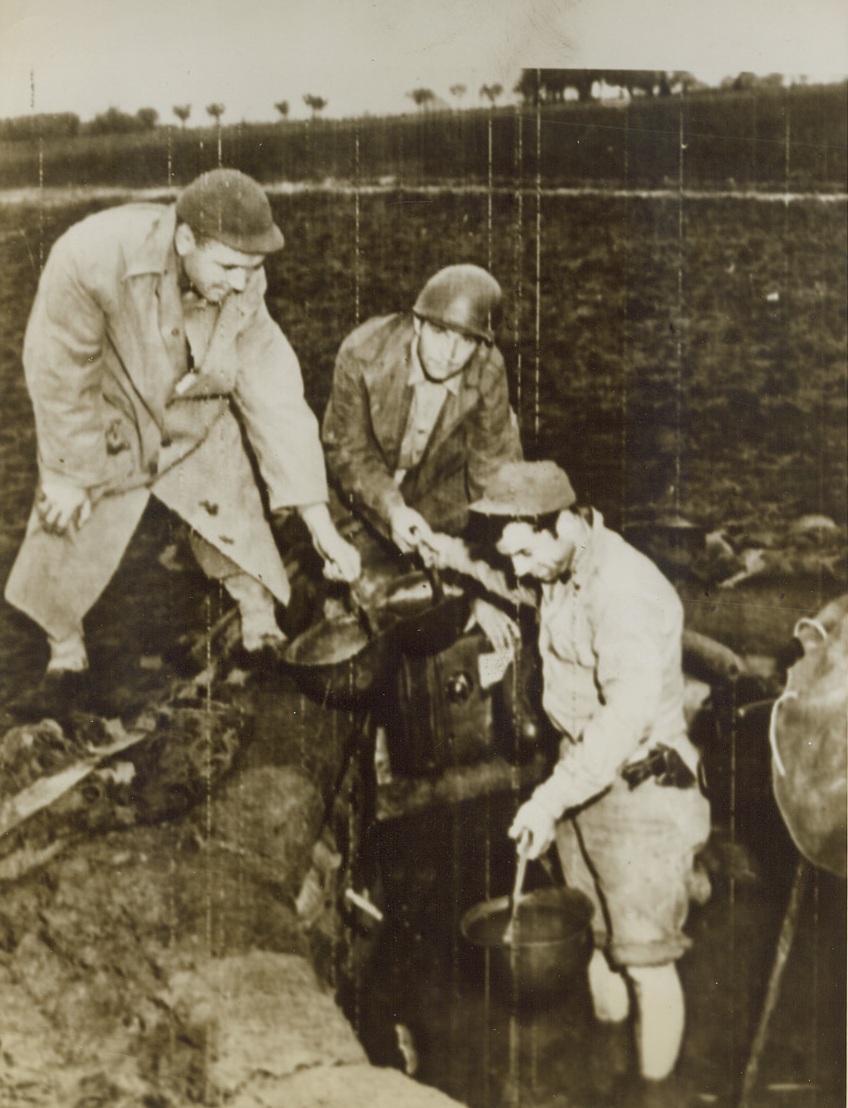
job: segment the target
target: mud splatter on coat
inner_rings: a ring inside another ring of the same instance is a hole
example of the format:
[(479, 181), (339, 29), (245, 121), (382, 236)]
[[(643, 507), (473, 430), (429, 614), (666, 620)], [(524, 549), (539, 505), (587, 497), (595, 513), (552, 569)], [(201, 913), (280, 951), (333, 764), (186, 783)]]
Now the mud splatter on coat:
[(372, 318), (351, 333), (342, 344), (337, 357), (332, 390), (322, 429), (328, 468), (346, 502), (385, 535), (390, 511), (405, 502), (441, 531), (457, 533), (466, 525), (468, 503), (481, 496), (487, 480), (503, 463), (522, 459), (517, 424), (509, 404), (506, 371), (498, 348), (481, 344), (462, 374), (458, 394), (448, 392), (421, 461), (406, 474), (399, 488), (394, 479), (414, 392), (409, 382), (414, 334), (412, 313)]
[(178, 281), (178, 261), (173, 244), (176, 217), (173, 206), (134, 203), (98, 213), (71, 227), (54, 245), (42, 275), (25, 337), (24, 365), (35, 414), (40, 470), (88, 488), (95, 504), (91, 519), (79, 532), (58, 536), (45, 533), (35, 511), (7, 586), (6, 598), (57, 638), (77, 626), (113, 575), (152, 492), (215, 547), (287, 603), (289, 587), (242, 436), (248, 440), (265, 487), (265, 500), (271, 511), (327, 500), (326, 478), (316, 419), (305, 401), (299, 364), (293, 349), (266, 309), (264, 270), (255, 271), (244, 292), (231, 294), (220, 306), (206, 305), (198, 327), (200, 351), (195, 351), (196, 373), (179, 394), (174, 390), (188, 369), (184, 308)]

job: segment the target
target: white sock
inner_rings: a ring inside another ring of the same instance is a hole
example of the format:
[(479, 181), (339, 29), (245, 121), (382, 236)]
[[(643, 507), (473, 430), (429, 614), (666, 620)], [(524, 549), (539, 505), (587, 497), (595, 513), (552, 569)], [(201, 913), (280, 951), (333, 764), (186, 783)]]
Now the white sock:
[(84, 672), (88, 670), (89, 664), (83, 635), (81, 631), (61, 639), (56, 639), (48, 635), (48, 643), (50, 651), (50, 656), (46, 672)]
[(630, 1008), (630, 999), (625, 978), (623, 974), (612, 969), (604, 953), (598, 949), (594, 949), (588, 967), (588, 976), (591, 996), (595, 1016), (600, 1022), (615, 1023), (621, 1022), (627, 1018)]
[(685, 1000), (675, 964), (646, 967), (627, 967), (627, 971), (634, 983), (638, 1013), (636, 1036), (640, 1070), (643, 1077), (652, 1080), (662, 1080), (670, 1075), (678, 1058), (685, 1024)]

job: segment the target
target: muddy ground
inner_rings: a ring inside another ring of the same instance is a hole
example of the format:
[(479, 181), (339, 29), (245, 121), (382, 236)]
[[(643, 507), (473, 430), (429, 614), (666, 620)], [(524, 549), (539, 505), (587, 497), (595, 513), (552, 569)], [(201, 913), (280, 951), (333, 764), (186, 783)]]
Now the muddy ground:
[[(654, 533), (648, 540), (685, 597), (689, 624), (746, 653), (769, 656), (788, 639), (795, 621), (846, 589), (846, 210), (844, 200), (720, 199), (426, 195), (337, 196), (325, 193), (274, 198), (288, 248), (269, 263), (269, 304), (302, 359), (308, 397), (320, 413), (327, 395), (334, 351), (348, 330), (369, 314), (408, 307), (423, 279), (440, 265), (464, 259), (489, 265), (506, 288), (502, 346), (528, 457), (556, 458), (613, 526), (625, 528), (673, 512), (701, 528), (696, 548)], [(249, 958), (256, 949), (285, 959), (306, 949), (290, 905), (308, 865), (306, 840), (321, 829), (320, 800), (303, 822), (307, 835), (295, 860), (262, 859), (265, 843), (253, 863), (214, 847), (217, 806), (238, 823), (248, 794), (265, 797), (260, 826), (278, 797), (283, 769), (266, 732), (264, 743), (245, 738), (240, 785), (182, 798), (173, 805), (154, 795), (143, 821), (134, 809), (126, 828), (91, 826), (74, 849), (3, 891), (0, 960), (16, 982), (4, 1007), (3, 1039), (29, 1059), (14, 1083), (18, 1103), (44, 1104), (44, 1072), (64, 1074), (75, 1098), (55, 1103), (128, 1104), (212, 1103), (208, 1070), (196, 1062), (210, 1053), (192, 1022), (210, 1004), (207, 958)], [(89, 617), (87, 628), (105, 714), (128, 719), (166, 692), (177, 675), (171, 652), (182, 634), (202, 628), (220, 611), (220, 600), (181, 558), (181, 530), (164, 510), (150, 508), (116, 578)], [(21, 339), (41, 262), (58, 233), (98, 204), (79, 199), (50, 207), (28, 202), (0, 205), (4, 263), (1, 279), (3, 425), (0, 429), (0, 576), (5, 580), (23, 530), (35, 480), (34, 434), (20, 363)], [(37, 678), (46, 652), (37, 630), (5, 605), (0, 610), (0, 701)], [(305, 749), (339, 742), (339, 716), (319, 715), (303, 733), (287, 718), (276, 722)], [(232, 1104), (241, 1076), (219, 1075), (215, 1095)], [(181, 981), (184, 992), (162, 996), (162, 980)], [(253, 968), (273, 979), (278, 963)], [(334, 963), (325, 948), (317, 960), (326, 968)]]

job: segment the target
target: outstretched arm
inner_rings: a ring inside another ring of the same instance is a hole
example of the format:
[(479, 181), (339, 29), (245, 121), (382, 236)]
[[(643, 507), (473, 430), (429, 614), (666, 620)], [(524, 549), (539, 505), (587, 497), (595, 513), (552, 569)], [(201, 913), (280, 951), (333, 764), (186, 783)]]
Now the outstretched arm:
[(441, 533), (433, 533), (419, 544), (419, 552), (426, 564), (452, 570), (481, 584), (486, 591), (516, 605), (536, 606), (537, 600), (535, 593), (530, 589), (520, 585), (512, 586), (504, 573), (474, 556), (464, 540)]
[(394, 475), (374, 435), (371, 413), (360, 359), (343, 345), (336, 359), (331, 396), (323, 420), (322, 435), (328, 467), (345, 500), (350, 501), (355, 509), (364, 509), (372, 521), (380, 525), (386, 534), (390, 533), (392, 515), (407, 507), (394, 479)]
[[(622, 766), (637, 750), (650, 733), (660, 714), (663, 689), (663, 674), (673, 639), (664, 624), (662, 611), (658, 603), (611, 589), (593, 628), (593, 652), (597, 658), (596, 679), (599, 689), (599, 705), (575, 742), (563, 741), (560, 758), (550, 778), (537, 788), (530, 803), (542, 806), (557, 819), (565, 811), (583, 804), (612, 784)], [(557, 727), (556, 706), (548, 697), (545, 709)]]

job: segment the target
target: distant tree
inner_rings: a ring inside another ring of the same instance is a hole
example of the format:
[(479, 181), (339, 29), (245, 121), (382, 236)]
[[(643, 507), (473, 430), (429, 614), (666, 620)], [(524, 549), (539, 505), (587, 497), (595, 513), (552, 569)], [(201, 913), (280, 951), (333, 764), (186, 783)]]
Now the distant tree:
[(668, 78), (672, 88), (684, 93), (699, 90), (708, 87), (704, 83), (700, 81), (689, 71), (673, 71), (668, 74)]
[(304, 94), (303, 99), (304, 103), (309, 107), (312, 112), (313, 119), (317, 117), (322, 110), (327, 106), (328, 101), (322, 97), (310, 94)]
[(275, 108), (279, 111), (281, 116), (284, 120), (288, 118), (289, 112), (289, 104), (287, 100), (282, 100), (274, 104)]
[(784, 78), (781, 73), (771, 73), (765, 76), (760, 76), (749, 71), (742, 71), (735, 77), (727, 77), (722, 80), (720, 88), (735, 91), (749, 91), (759, 89), (773, 89), (782, 87)]
[(450, 86), (450, 94), (456, 98), (459, 104), (467, 91), (467, 85), (459, 83)]
[(611, 70), (605, 69), (592, 71), (593, 75), (593, 82), (602, 81), (611, 87), (618, 87), (626, 90), (631, 96), (638, 95), (655, 96), (653, 95), (667, 96), (671, 94), (673, 82), (671, 73), (660, 70), (639, 70), (633, 69)]
[(140, 124), (137, 117), (121, 111), (112, 105), (106, 112), (96, 115), (86, 128), (90, 133), (99, 134), (131, 133), (140, 129)]
[(74, 113), (39, 113), (18, 117), (14, 117), (0, 120), (0, 139), (12, 141), (18, 141), (35, 137), (74, 137), (80, 132), (80, 118)]
[(141, 130), (151, 131), (155, 129), (159, 118), (158, 112), (154, 108), (147, 107), (139, 109), (136, 113), (136, 119), (138, 120)]
[(173, 113), (181, 122), (182, 126), (184, 129), (191, 113), (191, 104), (186, 104), (184, 105), (174, 105), (172, 109)]
[(525, 68), (513, 89), (514, 92), (520, 96), (526, 105), (537, 106), (541, 103), (542, 96), (540, 70), (535, 68)]
[(224, 104), (216, 102), (207, 105), (205, 110), (209, 116), (213, 118), (220, 127), (220, 120), (226, 109)]
[(579, 101), (587, 101), (591, 99), (593, 84), (598, 77), (598, 71), (590, 70), (571, 70), (542, 68), (540, 69), (523, 69), (521, 77), (513, 89), (522, 97), (525, 104), (536, 106), (542, 103), (556, 103), (564, 101), (566, 90), (570, 88), (577, 92)]
[(497, 82), (491, 85), (482, 85), (479, 91), (480, 98), (485, 97), (489, 99), (490, 103), (494, 106), (497, 100), (503, 92), (503, 86)]
[(407, 96), (412, 99), (417, 106), (422, 109), (426, 109), (429, 104), (435, 100), (435, 93), (430, 88), (417, 88), (406, 93)]
[(562, 102), (565, 98), (565, 93), (568, 88), (576, 91), (579, 101), (583, 102), (591, 99), (592, 86), (596, 78), (596, 70), (564, 70), (547, 68), (541, 70), (541, 81), (546, 100), (553, 102)]

